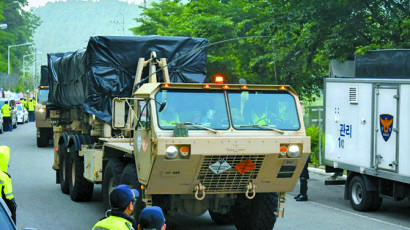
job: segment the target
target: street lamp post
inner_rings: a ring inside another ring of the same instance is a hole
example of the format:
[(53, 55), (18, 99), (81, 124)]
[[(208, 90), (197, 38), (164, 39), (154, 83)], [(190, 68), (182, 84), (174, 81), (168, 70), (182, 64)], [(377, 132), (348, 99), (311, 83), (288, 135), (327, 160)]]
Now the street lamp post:
[(22, 43), (24, 44), (10, 45), (8, 47), (8, 65), (7, 72), (9, 76), (10, 74), (10, 49), (14, 47), (25, 46), (32, 45), (32, 43)]

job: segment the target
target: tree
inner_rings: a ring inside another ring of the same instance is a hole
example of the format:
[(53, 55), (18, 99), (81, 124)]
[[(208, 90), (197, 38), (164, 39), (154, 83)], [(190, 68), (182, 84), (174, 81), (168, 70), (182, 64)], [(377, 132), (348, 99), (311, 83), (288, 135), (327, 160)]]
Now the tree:
[[(10, 45), (20, 44), (28, 42), (32, 42), (32, 36), (36, 27), (39, 25), (39, 18), (30, 12), (23, 9), (24, 7), (28, 5), (27, 0), (5, 0), (0, 3), (0, 24), (7, 24), (7, 30), (0, 30), (0, 44), (2, 44), (0, 47), (0, 72), (7, 72), (7, 47)], [(23, 55), (27, 53), (30, 49), (30, 47), (25, 46), (21, 47), (12, 49), (13, 55), (11, 55), (11, 67), (15, 66), (21, 66), (22, 59)], [(19, 74), (20, 70), (19, 68), (13, 69), (11, 68), (11, 72), (15, 74)]]
[(153, 3), (151, 8), (147, 8), (137, 20), (141, 24), (132, 30), (138, 35), (153, 34), (173, 36), (190, 36), (206, 38), (210, 41), (211, 45), (208, 50), (208, 59), (209, 65), (208, 78), (220, 70), (226, 74), (232, 83), (237, 83), (238, 78), (245, 78), (249, 83), (272, 84), (290, 84), (306, 100), (312, 100), (322, 86), (323, 77), (327, 75), (329, 60), (336, 59), (340, 61), (354, 58), (355, 53), (362, 54), (368, 50), (386, 48), (410, 48), (410, 20), (407, 15), (410, 10), (410, 2), (402, 0), (335, 0), (321, 1), (299, 0), (212, 0), (206, 1), (192, 0), (184, 5), (181, 1), (163, 0), (158, 3)]

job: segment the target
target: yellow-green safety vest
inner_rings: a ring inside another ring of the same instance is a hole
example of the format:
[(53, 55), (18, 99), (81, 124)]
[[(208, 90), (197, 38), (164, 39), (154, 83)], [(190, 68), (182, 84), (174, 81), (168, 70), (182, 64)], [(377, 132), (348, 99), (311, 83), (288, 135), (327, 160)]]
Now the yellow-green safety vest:
[(108, 217), (96, 223), (92, 229), (93, 230), (134, 230), (134, 229), (131, 222), (123, 218), (116, 216), (111, 215), (111, 216)]
[(12, 187), (12, 183), (11, 179), (8, 174), (7, 174), (2, 171), (0, 171), (0, 193), (1, 195), (4, 191), (5, 197), (6, 199), (11, 200), (14, 198), (13, 190)]
[(263, 114), (259, 116), (255, 114), (253, 116), (254, 124), (261, 125), (267, 125), (267, 120), (266, 115), (264, 112)]
[(35, 102), (33, 101), (29, 101), (28, 106), (28, 111), (35, 111)]
[(10, 109), (11, 111), (11, 107), (7, 104), (5, 104), (1, 107), (1, 111), (3, 115), (3, 117), (9, 117), (11, 116)]

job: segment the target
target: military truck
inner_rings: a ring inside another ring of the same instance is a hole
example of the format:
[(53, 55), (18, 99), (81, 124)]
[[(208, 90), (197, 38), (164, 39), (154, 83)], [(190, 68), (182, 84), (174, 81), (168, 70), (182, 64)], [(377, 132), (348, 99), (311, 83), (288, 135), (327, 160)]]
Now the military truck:
[[(213, 83), (204, 82), (206, 75), (206, 39), (192, 38), (148, 36), (144, 37), (91, 37), (86, 49), (58, 57), (49, 54), (49, 69), (56, 74), (50, 84), (50, 101), (55, 103), (48, 106), (54, 131), (55, 156), (53, 168), (56, 172), (56, 180), (60, 185), (62, 192), (69, 194), (74, 202), (91, 200), (94, 184), (102, 184), (103, 198), (106, 208), (109, 208), (109, 194), (117, 184), (127, 184), (141, 192), (136, 203), (134, 215), (138, 216), (144, 206), (159, 205), (169, 217), (180, 212), (196, 216), (208, 211), (216, 224), (235, 224), (238, 229), (273, 229), (277, 216), (284, 216), (285, 193), (292, 191), (310, 152), (310, 138), (305, 135), (302, 112), (298, 96), (290, 86)], [(64, 96), (54, 92), (70, 94), (70, 90), (84, 88), (85, 99)], [(265, 114), (263, 120), (255, 121), (255, 114)], [(67, 82), (76, 83), (78, 87), (68, 87)], [(86, 62), (86, 68), (81, 67), (79, 60)], [(71, 69), (75, 74), (60, 71)], [(67, 106), (79, 102), (81, 106)], [(100, 106), (97, 113), (96, 106)]]
[(48, 66), (41, 66), (41, 80), (36, 95), (35, 116), (36, 120), (36, 124), (37, 146), (40, 147), (45, 147), (49, 145), (49, 141), (53, 139), (53, 131), (50, 120), (46, 118), (46, 106), (48, 99), (49, 88), (48, 83)]

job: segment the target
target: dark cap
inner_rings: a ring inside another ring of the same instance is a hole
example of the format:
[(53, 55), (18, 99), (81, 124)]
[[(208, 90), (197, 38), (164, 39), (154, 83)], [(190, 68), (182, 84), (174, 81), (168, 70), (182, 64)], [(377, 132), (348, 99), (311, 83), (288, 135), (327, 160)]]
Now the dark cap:
[(110, 195), (111, 208), (114, 209), (120, 209), (120, 210), (124, 209), (128, 206), (130, 202), (139, 197), (139, 193), (136, 189), (132, 189), (127, 185), (118, 185), (118, 186), (114, 188)]
[(165, 219), (161, 208), (156, 206), (151, 206), (153, 207), (148, 207), (142, 210), (142, 211), (139, 217), (139, 221), (140, 225), (143, 230), (160, 230), (165, 223)]

